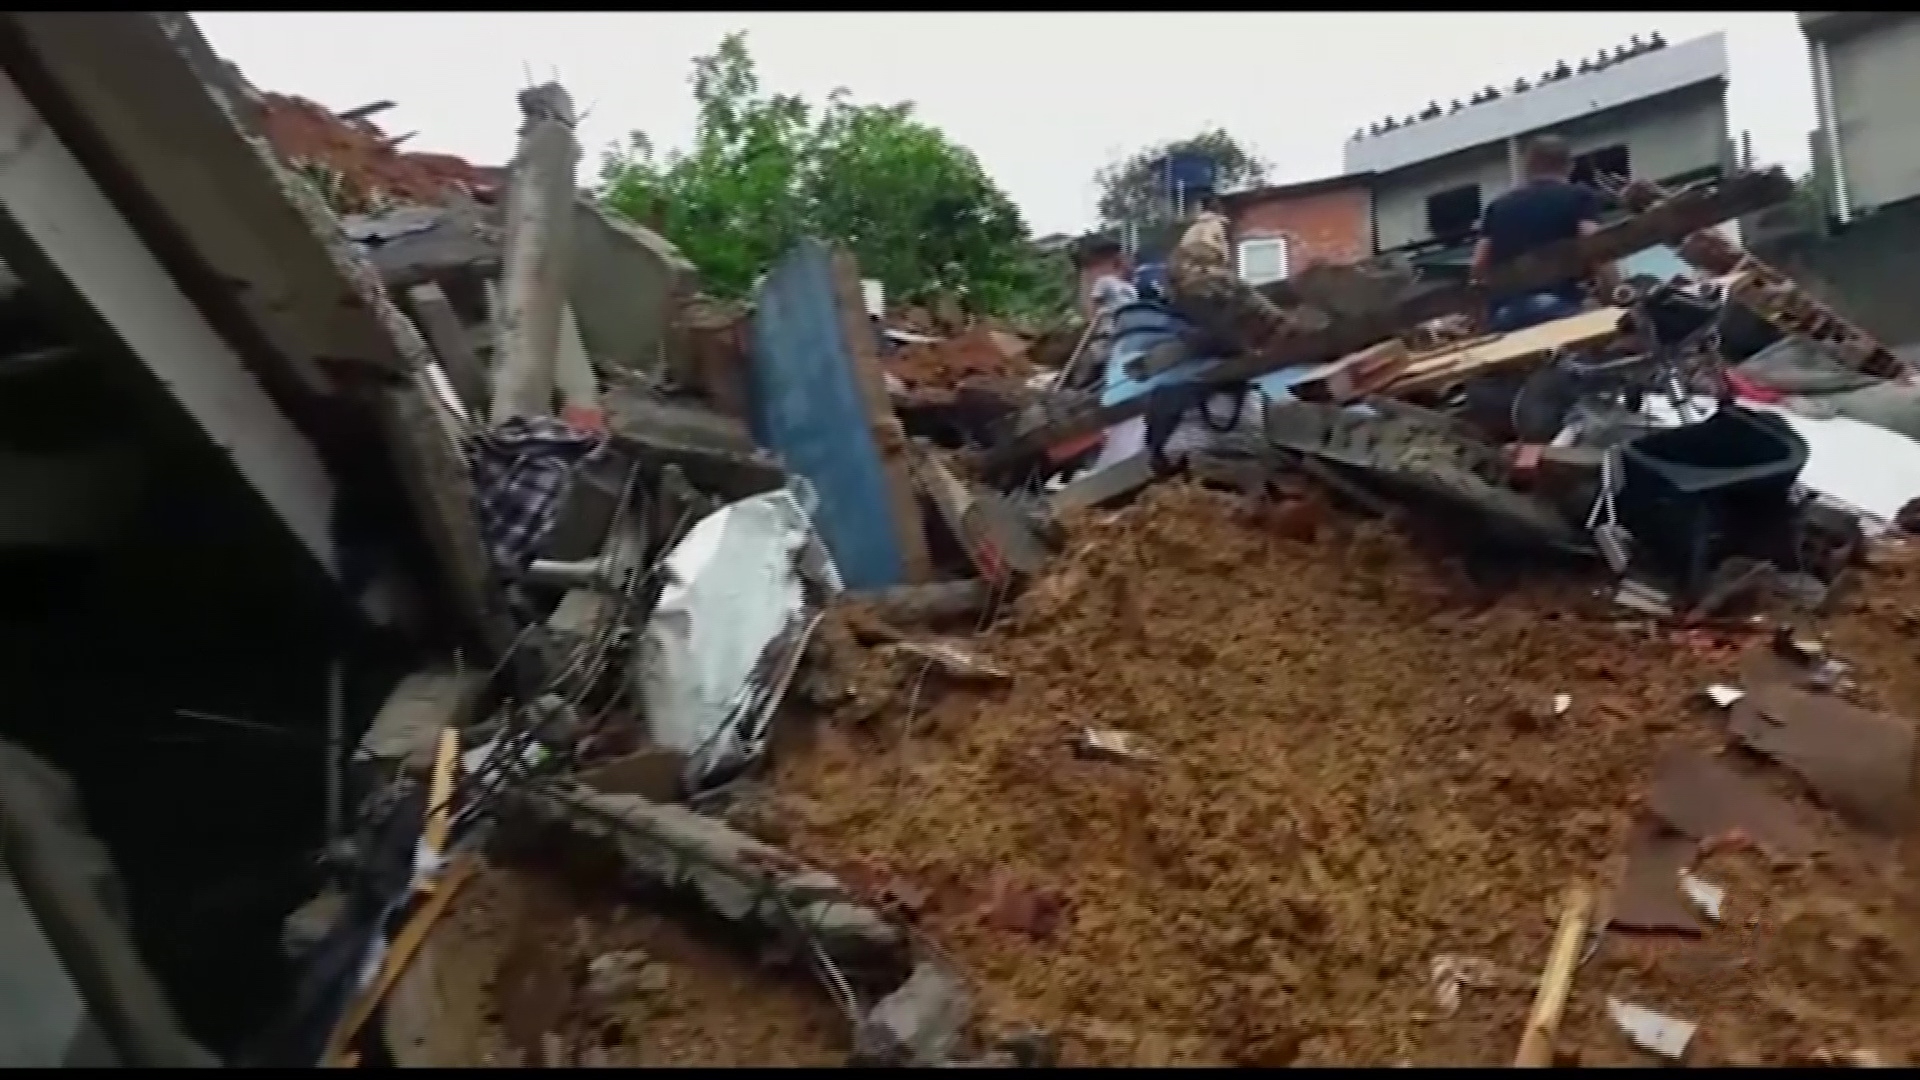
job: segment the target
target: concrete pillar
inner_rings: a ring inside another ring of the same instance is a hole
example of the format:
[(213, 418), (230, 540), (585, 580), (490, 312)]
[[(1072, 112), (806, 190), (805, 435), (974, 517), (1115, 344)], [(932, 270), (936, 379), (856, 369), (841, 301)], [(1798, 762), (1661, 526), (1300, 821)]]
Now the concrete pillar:
[(1816, 39), (1810, 46), (1810, 60), (1814, 86), (1817, 123), (1825, 140), (1834, 199), (1832, 209), (1838, 222), (1844, 225), (1852, 218), (1854, 209), (1848, 188), (1839, 132), (1837, 110), (1833, 98), (1830, 58), (1825, 41)]
[(496, 425), (513, 416), (551, 415), (566, 296), (567, 243), (579, 151), (573, 133), (575, 119), (572, 101), (561, 86), (550, 83), (521, 92), (519, 102), (524, 117), (509, 193), (505, 247), (496, 334), (496, 382), (491, 418)]

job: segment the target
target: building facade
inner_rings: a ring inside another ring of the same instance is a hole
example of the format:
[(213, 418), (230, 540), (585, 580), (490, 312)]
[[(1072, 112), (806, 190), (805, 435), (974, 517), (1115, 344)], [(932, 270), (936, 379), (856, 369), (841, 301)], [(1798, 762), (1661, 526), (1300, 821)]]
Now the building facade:
[(1262, 187), (1225, 196), (1221, 201), (1230, 219), (1238, 269), (1242, 278), (1256, 285), (1285, 278), (1315, 263), (1351, 264), (1372, 256), (1372, 200), (1368, 175), (1358, 174), (1284, 185)]
[(1842, 225), (1861, 214), (1920, 195), (1920, 96), (1920, 14), (1909, 12), (1800, 12), (1797, 19), (1808, 42), (1818, 126), (1814, 137), (1814, 154), (1828, 194), (1830, 215)]
[(1529, 137), (1551, 132), (1567, 140), (1576, 154), (1576, 177), (1600, 173), (1678, 183), (1724, 174), (1735, 163), (1726, 110), (1727, 59), (1724, 35), (1718, 33), (1668, 46), (1661, 42), (1618, 51), (1574, 68), (1563, 62), (1532, 85), (1523, 81), (1502, 92), (1490, 88), (1447, 110), (1431, 104), (1422, 116), (1356, 133), (1345, 146), (1344, 167), (1349, 176), (1371, 176), (1373, 244), (1375, 251), (1457, 252), (1472, 241), (1484, 205), (1519, 181), (1522, 146)]

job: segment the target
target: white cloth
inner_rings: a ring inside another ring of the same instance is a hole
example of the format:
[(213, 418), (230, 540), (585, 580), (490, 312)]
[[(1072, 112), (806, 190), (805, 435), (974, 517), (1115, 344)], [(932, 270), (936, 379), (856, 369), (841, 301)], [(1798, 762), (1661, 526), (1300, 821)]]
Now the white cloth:
[(1090, 290), (1089, 299), (1096, 312), (1108, 316), (1117, 307), (1137, 301), (1137, 291), (1131, 283), (1118, 275), (1109, 274), (1101, 277), (1095, 281)]

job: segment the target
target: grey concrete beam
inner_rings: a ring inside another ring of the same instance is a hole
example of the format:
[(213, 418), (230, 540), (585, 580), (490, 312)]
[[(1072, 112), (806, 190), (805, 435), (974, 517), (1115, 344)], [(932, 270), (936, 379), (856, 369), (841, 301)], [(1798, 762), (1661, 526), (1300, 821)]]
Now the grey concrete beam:
[(337, 578), (338, 568), (330, 527), (335, 489), (333, 479), (313, 445), (296, 430), (220, 334), (216, 332), (10, 77), (0, 78), (0, 208), (192, 418), (328, 574)]

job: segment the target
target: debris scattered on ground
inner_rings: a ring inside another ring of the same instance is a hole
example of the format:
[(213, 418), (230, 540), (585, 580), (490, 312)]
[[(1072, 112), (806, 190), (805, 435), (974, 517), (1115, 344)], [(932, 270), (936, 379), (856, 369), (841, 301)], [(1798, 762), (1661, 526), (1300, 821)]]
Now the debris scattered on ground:
[(924, 640), (905, 640), (881, 646), (882, 655), (896, 654), (927, 662), (949, 677), (965, 682), (992, 684), (1004, 684), (1012, 678), (1011, 673), (1004, 668), (981, 658), (951, 642)]
[(1689, 870), (1682, 870), (1679, 875), (1680, 888), (1708, 919), (1716, 923), (1720, 921), (1722, 906), (1725, 896), (1724, 888), (1699, 878)]
[(1743, 697), (1745, 692), (1737, 688), (1721, 684), (1716, 684), (1707, 687), (1704, 691), (1705, 696), (1717, 706), (1723, 709), (1729, 708)]
[[(896, 746), (896, 729), (821, 728), (807, 749), (774, 764), (787, 842), (829, 867), (865, 860), (907, 869), (928, 891), (920, 925), (978, 981), (984, 1029), (1032, 1021), (1061, 1032), (1067, 1064), (1223, 1063), (1228, 1061), (1506, 1063), (1523, 997), (1467, 995), (1447, 1028), (1411, 1019), (1433, 1012), (1432, 956), (1468, 952), (1515, 971), (1538, 966), (1553, 928), (1545, 883), (1603, 864), (1624, 834), (1622, 806), (1652, 793), (1668, 742), (1709, 749), (1714, 731), (1681, 722), (1685, 701), (1735, 654), (1675, 649), (1664, 632), (1620, 626), (1575, 583), (1541, 574), (1491, 602), (1400, 534), (1335, 517), (1320, 540), (1303, 546), (1240, 521), (1231, 496), (1164, 484), (1127, 509), (1070, 520), (1072, 547), (982, 641), (1015, 675), (1004, 696), (950, 695), (931, 705), (916, 737)], [(1584, 968), (1597, 985), (1630, 969), (1694, 1013), (1761, 1015), (1775, 979), (1792, 986), (1825, 963), (1788, 941), (1754, 955), (1740, 900), (1726, 899), (1728, 927), (1689, 940), (1699, 960), (1654, 965), (1639, 942), (1623, 939)], [(959, 883), (1005, 870), (1059, 889), (1073, 915), (1040, 944), (985, 923)], [(1754, 856), (1723, 845), (1732, 826), (1774, 841), (1766, 814), (1689, 815), (1691, 795), (1674, 815), (1723, 844), (1699, 856), (1716, 881), (1773, 906), (1799, 902)], [(1047, 759), (1049, 731), (1095, 725), (1151, 739), (1164, 765), (1153, 773)], [(1561, 1040), (1588, 1061), (1609, 1060), (1612, 1035), (1595, 1003), (1575, 991)], [(1556, 690), (1596, 704), (1580, 736), (1511, 719), (1544, 714)], [(1727, 1034), (1782, 1058), (1802, 1034), (1758, 1023)], [(1687, 859), (1670, 861), (1664, 889), (1697, 927), (1678, 875)], [(1718, 975), (1743, 962), (1772, 974), (1733, 981)], [(1825, 846), (1783, 828), (1789, 853)], [(1793, 807), (1763, 786), (1751, 802)], [(1846, 861), (1802, 871), (1824, 881)], [(1285, 854), (1253, 863), (1248, 850)]]
[(1906, 835), (1914, 819), (1914, 789), (1916, 732), (1913, 720), (1871, 712), (1825, 694), (1815, 694), (1785, 686), (1758, 685), (1736, 705), (1731, 715), (1730, 729), (1743, 745), (1777, 760), (1805, 780), (1823, 801), (1859, 827), (1895, 838)]
[(1116, 730), (1086, 728), (1073, 741), (1074, 751), (1082, 757), (1120, 761), (1147, 761), (1152, 759), (1152, 755), (1137, 745), (1131, 733)]
[(1628, 843), (1624, 878), (1615, 894), (1610, 923), (1621, 928), (1648, 931), (1674, 931), (1697, 935), (1703, 930), (1693, 911), (1682, 899), (1682, 879), (1698, 853), (1697, 841), (1663, 827), (1659, 822), (1643, 819), (1638, 822)]
[(934, 1066), (950, 1060), (972, 1011), (970, 994), (954, 975), (933, 962), (921, 962), (899, 988), (876, 1004), (854, 1032), (851, 1064), (869, 1066)]
[(1733, 835), (1751, 838), (1773, 857), (1783, 861), (1804, 858), (1819, 847), (1796, 807), (1755, 781), (1733, 771), (1722, 761), (1693, 751), (1675, 751), (1661, 761), (1649, 798), (1649, 807), (1670, 827), (1696, 840), (1708, 841)]
[(1450, 1017), (1458, 1012), (1464, 989), (1488, 989), (1499, 985), (1501, 973), (1493, 963), (1483, 958), (1445, 955), (1434, 958), (1432, 969), (1435, 1002), (1442, 1017)]
[(1608, 1013), (1637, 1046), (1671, 1060), (1678, 1061), (1682, 1058), (1697, 1029), (1696, 1023), (1664, 1015), (1644, 1007), (1609, 997), (1607, 1001)]
[(278, 152), (296, 164), (310, 162), (324, 169), (329, 178), (336, 178), (344, 201), (335, 204), (359, 212), (406, 203), (438, 205), (456, 195), (494, 197), (505, 189), (504, 170), (478, 168), (450, 155), (400, 151), (396, 142), (367, 118), (345, 119), (304, 98), (268, 93), (261, 96), (263, 132)]
[(1026, 358), (1025, 342), (981, 324), (952, 339), (904, 346), (886, 361), (886, 371), (900, 382), (908, 396), (924, 400), (937, 399), (969, 385), (1002, 390), (1023, 389), (1035, 370)]
[(1813, 1056), (1814, 1063), (1822, 1065), (1873, 1068), (1893, 1067), (1889, 1062), (1885, 1061), (1879, 1053), (1870, 1049), (1859, 1049), (1840, 1051), (1823, 1049), (1816, 1052)]
[[(1778, 410), (1708, 330), (1737, 308), (1859, 379), (1898, 375), (1890, 353), (1771, 269), (1700, 236), (1715, 223), (1791, 191), (1774, 172), (1673, 192), (1637, 184), (1627, 218), (1501, 272), (1497, 290), (1518, 293), (1664, 242), (1716, 275), (1628, 289), (1572, 317), (1500, 335), (1479, 331), (1480, 290), (1419, 281), (1407, 266), (1316, 267), (1256, 290), (1229, 276), (1214, 283), (1288, 331), (1234, 341), (1177, 272), (1166, 296), (1022, 335), (944, 294), (890, 313), (847, 253), (810, 240), (781, 258), (759, 288), (780, 302), (713, 302), (690, 279), (661, 290), (659, 357), (610, 358), (583, 289), (623, 287), (558, 272), (571, 231), (571, 107), (554, 84), (523, 94), (527, 141), (504, 225), (433, 231), (501, 188), (499, 172), (406, 152), (366, 119), (267, 94), (262, 107), (274, 146), (308, 169), (411, 305), (437, 360), (435, 430), (463, 447), (523, 427), (554, 478), (535, 505), (506, 481), (458, 490), (516, 582), (488, 603), (540, 637), (495, 715), (430, 726), (427, 864), (492, 839), (501, 859), (438, 932), (389, 1006), (402, 1064), (681, 1065), (1466, 1065), (1630, 1062), (1618, 1037), (1671, 1060), (1789, 1062), (1833, 1045), (1920, 1046), (1904, 993), (1920, 975), (1920, 929), (1904, 891), (1848, 828), (1899, 839), (1912, 827), (1915, 742), (1920, 567), (1866, 544), (1862, 499), (1909, 526), (1892, 489), (1857, 492), (1829, 420)], [(764, 377), (857, 391), (798, 403), (765, 432)], [(432, 235), (467, 251), (448, 268), (398, 259), (395, 244)], [(1627, 987), (1712, 1024), (1704, 1029), (1607, 994)], [(789, 322), (840, 326), (840, 350), (813, 349)], [(1564, 882), (1614, 881), (1603, 903)], [(467, 1008), (466, 1028), (418, 1019)]]

